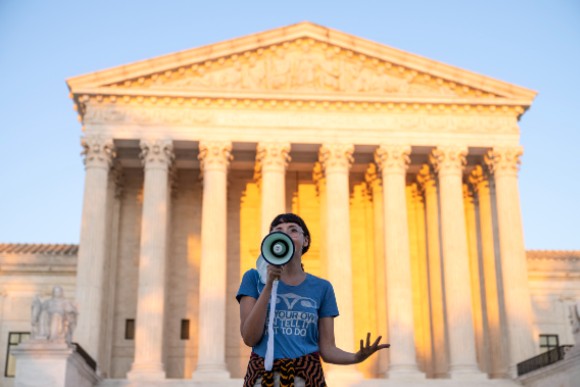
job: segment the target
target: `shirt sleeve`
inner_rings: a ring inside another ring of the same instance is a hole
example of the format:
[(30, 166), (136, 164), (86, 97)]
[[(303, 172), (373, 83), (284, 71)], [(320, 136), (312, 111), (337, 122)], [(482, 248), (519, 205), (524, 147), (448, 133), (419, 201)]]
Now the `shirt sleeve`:
[(319, 312), (319, 318), (328, 317), (337, 317), (339, 314), (339, 312), (333, 287), (331, 283), (325, 280), (325, 285), (324, 297), (323, 297)]
[(253, 298), (258, 299), (260, 292), (258, 287), (259, 275), (255, 269), (251, 269), (246, 272), (243, 277), (236, 297), (237, 301), (240, 302), (241, 298), (245, 296), (248, 296)]

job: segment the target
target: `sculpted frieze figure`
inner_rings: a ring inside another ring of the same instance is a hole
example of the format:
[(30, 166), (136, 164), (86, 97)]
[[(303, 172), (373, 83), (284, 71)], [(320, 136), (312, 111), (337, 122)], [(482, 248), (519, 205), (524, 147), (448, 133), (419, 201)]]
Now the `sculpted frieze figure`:
[(38, 295), (34, 299), (31, 308), (31, 340), (44, 340), (52, 342), (64, 342), (71, 346), (73, 333), (76, 326), (78, 313), (77, 308), (74, 303), (64, 297), (64, 292), (61, 286), (55, 286), (52, 291), (52, 297), (43, 302)]
[(258, 50), (229, 58), (211, 61), (191, 66), (186, 74), (176, 78), (166, 79), (158, 78), (149, 87), (161, 89), (220, 89), (246, 91), (265, 91), (334, 92), (388, 94), (411, 96), (430, 95), (457, 97), (458, 93), (446, 83), (433, 81), (430, 77), (419, 76), (416, 72), (398, 68), (389, 63), (370, 58), (315, 42), (305, 43), (289, 43), (285, 46)]

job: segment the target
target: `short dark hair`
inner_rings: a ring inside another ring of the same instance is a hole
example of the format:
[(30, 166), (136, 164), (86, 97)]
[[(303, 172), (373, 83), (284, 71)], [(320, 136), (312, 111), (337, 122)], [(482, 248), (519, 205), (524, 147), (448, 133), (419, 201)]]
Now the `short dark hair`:
[(304, 232), (304, 236), (308, 238), (309, 243), (302, 247), (302, 254), (305, 254), (308, 250), (311, 244), (311, 238), (310, 233), (303, 219), (299, 216), (293, 213), (283, 213), (285, 214), (280, 214), (275, 217), (271, 223), (270, 228), (270, 232), (278, 225), (284, 223), (294, 223), (300, 226)]

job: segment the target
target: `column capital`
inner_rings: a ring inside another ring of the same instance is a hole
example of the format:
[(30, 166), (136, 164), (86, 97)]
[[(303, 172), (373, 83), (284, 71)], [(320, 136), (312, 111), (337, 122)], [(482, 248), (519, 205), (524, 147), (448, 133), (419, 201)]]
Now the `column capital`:
[(374, 157), (380, 171), (388, 173), (405, 173), (410, 163), (410, 159), (411, 147), (407, 145), (381, 145), (375, 152)]
[(112, 175), (114, 184), (115, 192), (115, 198), (122, 198), (125, 192), (125, 183), (124, 185), (125, 176), (124, 171), (119, 161), (115, 161), (112, 166)]
[(520, 159), (523, 153), (523, 147), (519, 146), (514, 146), (512, 147), (495, 147), (487, 152), (484, 156), (484, 162), (488, 165), (490, 172), (496, 175), (508, 175), (517, 176), (521, 161)]
[(427, 189), (431, 188), (436, 186), (436, 178), (433, 169), (427, 164), (423, 164), (420, 169), (417, 175), (416, 179), (419, 187), (422, 192), (427, 191)]
[(466, 164), (466, 157), (468, 152), (467, 147), (450, 145), (452, 146), (440, 146), (433, 150), (430, 155), (430, 161), (434, 168), (438, 174), (456, 174), (461, 175), (463, 169)]
[(262, 142), (257, 144), (256, 157), (256, 162), (254, 168), (254, 179), (260, 187), (263, 171), (277, 172), (284, 173), (291, 159), (289, 154), (291, 147), (290, 143), (274, 142)]
[(116, 152), (114, 144), (111, 138), (100, 136), (86, 136), (81, 139), (81, 146), (84, 148), (80, 155), (84, 156), (84, 160), (85, 168), (98, 167), (109, 169), (112, 166), (113, 160), (116, 156)]
[(317, 161), (314, 165), (312, 172), (312, 178), (314, 183), (315, 183), (317, 194), (320, 195), (324, 190), (325, 184), (326, 184), (324, 172), (321, 162)]
[(227, 169), (233, 159), (231, 152), (232, 150), (232, 143), (229, 141), (200, 141), (199, 146), (199, 152), (198, 159), (200, 162), (200, 168), (202, 173), (208, 169)]
[(284, 169), (286, 168), (291, 160), (290, 154), (291, 147), (290, 143), (262, 142), (257, 145), (256, 161), (260, 166), (261, 168), (270, 167)]
[(484, 165), (477, 164), (472, 170), (467, 179), (471, 190), (475, 193), (479, 193), (479, 191), (483, 184), (487, 184), (489, 187), (489, 182), (490, 172), (488, 168)]
[(368, 189), (372, 191), (373, 187), (379, 187), (382, 185), (382, 181), (379, 175), (377, 165), (374, 163), (369, 163), (369, 164), (364, 176), (366, 185), (368, 186)]
[(142, 163), (146, 169), (151, 168), (160, 168), (167, 169), (172, 165), (175, 158), (172, 141), (168, 139), (142, 139), (140, 142), (141, 151), (140, 156)]
[(324, 144), (320, 147), (319, 154), (319, 160), (326, 174), (330, 169), (339, 169), (347, 171), (351, 167), (354, 160), (352, 156), (354, 149), (354, 145), (350, 144)]

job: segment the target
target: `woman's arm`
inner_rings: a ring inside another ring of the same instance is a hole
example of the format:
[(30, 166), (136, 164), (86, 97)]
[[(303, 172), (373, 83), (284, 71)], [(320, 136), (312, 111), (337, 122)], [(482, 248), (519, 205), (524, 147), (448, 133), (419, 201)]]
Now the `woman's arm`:
[(247, 296), (242, 297), (240, 301), (240, 317), (241, 323), (240, 327), (242, 339), (246, 345), (252, 347), (260, 341), (264, 333), (264, 328), (267, 316), (268, 305), (272, 289), (272, 284), (275, 279), (279, 278), (282, 268), (270, 265), (268, 267), (268, 280), (263, 290), (258, 299)]
[(319, 319), (319, 345), (321, 356), (325, 362), (333, 364), (341, 364), (345, 365), (350, 364), (356, 364), (362, 362), (378, 350), (390, 347), (390, 344), (379, 344), (382, 336), (380, 336), (371, 344), (371, 334), (367, 332), (366, 345), (361, 338), (360, 343), (360, 350), (355, 353), (347, 352), (337, 347), (335, 342), (334, 325), (334, 317), (325, 317)]

